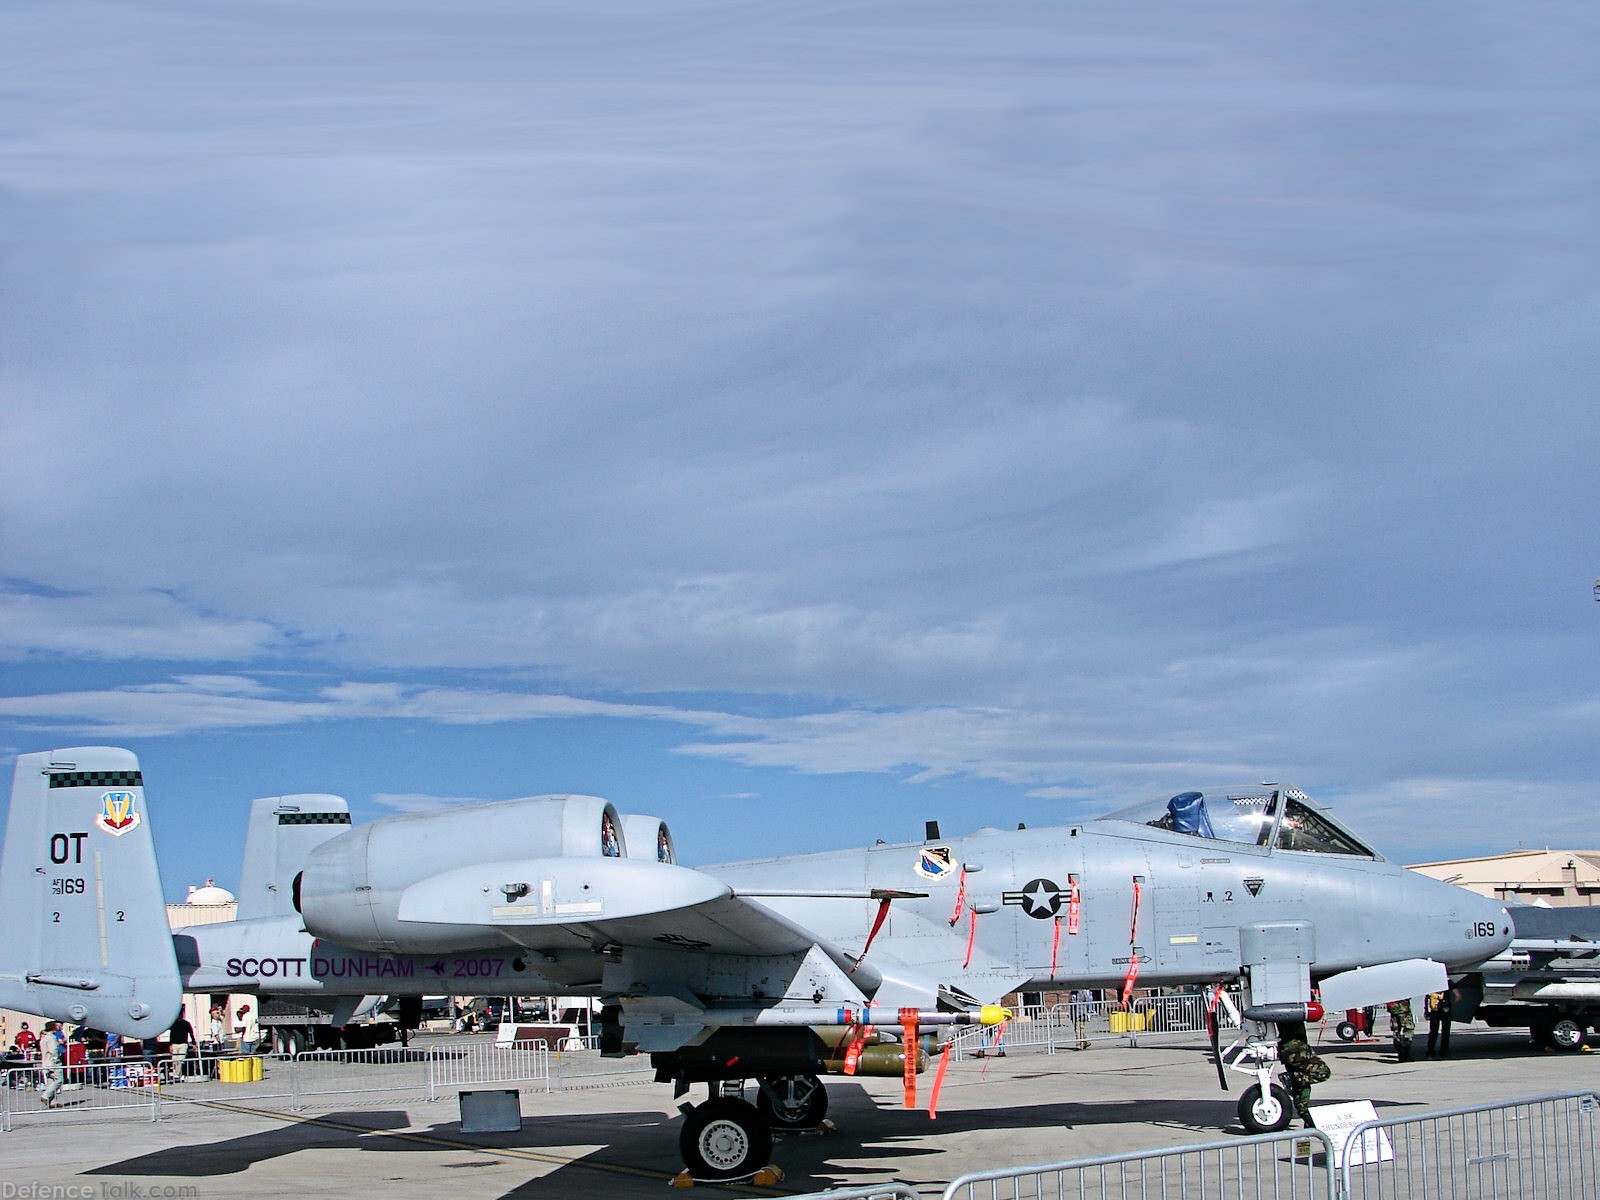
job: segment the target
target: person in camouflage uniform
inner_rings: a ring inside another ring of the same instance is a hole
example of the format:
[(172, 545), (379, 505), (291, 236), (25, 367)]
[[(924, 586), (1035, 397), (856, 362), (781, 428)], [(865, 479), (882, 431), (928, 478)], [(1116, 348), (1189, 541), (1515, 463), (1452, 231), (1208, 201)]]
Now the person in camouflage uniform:
[(1310, 1046), (1305, 1022), (1281, 1022), (1279, 1026), (1278, 1059), (1284, 1069), (1285, 1081), (1297, 1111), (1306, 1127), (1311, 1127), (1312, 1121), (1309, 1111), (1312, 1085), (1329, 1079), (1332, 1071)]
[(1390, 1022), (1390, 1029), (1398, 1062), (1411, 1062), (1411, 1044), (1415, 1029), (1415, 1021), (1410, 999), (1390, 1001), (1387, 1005)]

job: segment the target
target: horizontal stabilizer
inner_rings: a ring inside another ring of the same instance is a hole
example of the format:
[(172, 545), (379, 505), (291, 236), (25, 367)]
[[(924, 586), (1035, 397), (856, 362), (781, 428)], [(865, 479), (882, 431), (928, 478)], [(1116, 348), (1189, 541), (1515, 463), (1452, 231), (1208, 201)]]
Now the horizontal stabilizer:
[(1448, 974), (1443, 964), (1429, 959), (1409, 959), (1356, 969), (1328, 977), (1320, 982), (1320, 998), (1325, 1009), (1332, 1012), (1365, 1007), (1442, 991), (1448, 989)]

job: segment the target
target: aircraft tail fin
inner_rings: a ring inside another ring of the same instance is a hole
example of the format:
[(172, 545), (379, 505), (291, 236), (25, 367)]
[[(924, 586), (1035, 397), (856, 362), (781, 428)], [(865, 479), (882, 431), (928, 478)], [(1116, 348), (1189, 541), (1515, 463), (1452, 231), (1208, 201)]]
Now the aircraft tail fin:
[(138, 760), (125, 748), (87, 747), (20, 755), (17, 760), (0, 869), (0, 1006), (136, 1037), (150, 1037), (167, 1029), (179, 1011), (181, 991)]
[(252, 804), (240, 878), (237, 915), (239, 919), (290, 915), (296, 911), (293, 895), (293, 878), (302, 869), (311, 851), (323, 842), (349, 829), (352, 823), (347, 802), (339, 796), (321, 794), (306, 794), (256, 799)]

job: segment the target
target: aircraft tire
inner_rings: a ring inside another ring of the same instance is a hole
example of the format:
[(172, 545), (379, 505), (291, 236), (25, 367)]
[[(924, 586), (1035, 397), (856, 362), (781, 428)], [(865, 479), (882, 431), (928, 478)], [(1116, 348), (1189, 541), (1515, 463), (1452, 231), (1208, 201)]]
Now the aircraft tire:
[(1294, 1116), (1294, 1105), (1286, 1089), (1276, 1083), (1272, 1083), (1268, 1093), (1264, 1095), (1259, 1084), (1253, 1084), (1242, 1094), (1238, 1106), (1238, 1116), (1246, 1131), (1252, 1134), (1273, 1133), (1287, 1128)]
[(680, 1137), (680, 1152), (690, 1175), (698, 1180), (729, 1180), (750, 1176), (769, 1163), (772, 1149), (772, 1137), (765, 1118), (748, 1102), (735, 1097), (721, 1097), (707, 1101), (689, 1110)]
[(1570, 1016), (1561, 1016), (1549, 1025), (1548, 1044), (1558, 1051), (1567, 1052), (1576, 1052), (1582, 1049), (1585, 1043), (1586, 1029), (1583, 1023)]
[(821, 1123), (827, 1112), (829, 1097), (825, 1087), (817, 1076), (806, 1074), (764, 1077), (754, 1105), (771, 1128), (782, 1130), (813, 1129)]
[(1336, 1027), (1336, 1035), (1341, 1041), (1352, 1042), (1356, 1039), (1358, 1031), (1354, 1023), (1350, 1021), (1341, 1021)]

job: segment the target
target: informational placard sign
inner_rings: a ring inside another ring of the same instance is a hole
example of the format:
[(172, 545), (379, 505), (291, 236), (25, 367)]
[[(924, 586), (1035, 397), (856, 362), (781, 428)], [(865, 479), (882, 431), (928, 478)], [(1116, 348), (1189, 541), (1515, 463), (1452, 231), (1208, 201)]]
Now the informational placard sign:
[(1310, 1111), (1313, 1123), (1317, 1129), (1327, 1135), (1333, 1147), (1335, 1170), (1340, 1169), (1347, 1163), (1351, 1166), (1393, 1160), (1394, 1156), (1392, 1145), (1383, 1129), (1369, 1129), (1355, 1142), (1346, 1147), (1346, 1139), (1360, 1124), (1378, 1119), (1370, 1099), (1336, 1104), (1311, 1106)]

